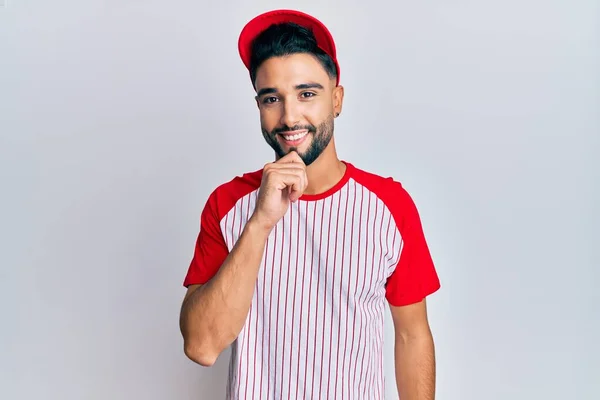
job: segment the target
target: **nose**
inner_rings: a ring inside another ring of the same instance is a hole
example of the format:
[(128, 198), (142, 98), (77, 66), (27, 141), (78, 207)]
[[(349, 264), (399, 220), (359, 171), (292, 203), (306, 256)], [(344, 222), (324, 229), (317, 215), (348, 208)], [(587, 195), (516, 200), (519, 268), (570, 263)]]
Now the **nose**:
[(300, 114), (298, 105), (294, 102), (287, 99), (283, 102), (282, 112), (281, 116), (280, 123), (281, 124), (290, 128), (293, 128), (294, 126), (299, 124), (300, 120), (299, 116)]

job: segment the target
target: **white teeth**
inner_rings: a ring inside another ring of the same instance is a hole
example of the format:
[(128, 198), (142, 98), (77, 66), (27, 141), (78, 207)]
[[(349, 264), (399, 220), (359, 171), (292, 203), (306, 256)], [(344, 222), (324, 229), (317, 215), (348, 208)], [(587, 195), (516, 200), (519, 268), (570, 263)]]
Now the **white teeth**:
[(304, 132), (304, 133), (293, 135), (284, 135), (285, 140), (292, 141), (298, 140), (304, 137), (309, 132)]

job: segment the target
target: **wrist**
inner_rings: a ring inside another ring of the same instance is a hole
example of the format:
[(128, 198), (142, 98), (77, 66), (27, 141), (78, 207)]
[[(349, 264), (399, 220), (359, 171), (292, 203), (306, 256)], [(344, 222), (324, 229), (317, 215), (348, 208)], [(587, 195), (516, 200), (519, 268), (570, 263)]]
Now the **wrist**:
[(257, 214), (253, 214), (248, 221), (246, 225), (245, 230), (249, 230), (253, 234), (261, 236), (266, 240), (270, 234), (274, 226), (266, 222), (260, 218)]

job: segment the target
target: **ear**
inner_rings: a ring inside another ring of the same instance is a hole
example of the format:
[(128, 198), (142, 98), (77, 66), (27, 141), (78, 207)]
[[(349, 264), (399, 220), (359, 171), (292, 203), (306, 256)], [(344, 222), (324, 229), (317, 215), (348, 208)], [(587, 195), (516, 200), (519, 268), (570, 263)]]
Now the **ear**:
[(260, 104), (258, 96), (255, 96), (255, 99), (257, 107), (260, 109)]
[(336, 86), (333, 91), (333, 106), (334, 116), (338, 117), (342, 110), (344, 95), (344, 87), (342, 86)]

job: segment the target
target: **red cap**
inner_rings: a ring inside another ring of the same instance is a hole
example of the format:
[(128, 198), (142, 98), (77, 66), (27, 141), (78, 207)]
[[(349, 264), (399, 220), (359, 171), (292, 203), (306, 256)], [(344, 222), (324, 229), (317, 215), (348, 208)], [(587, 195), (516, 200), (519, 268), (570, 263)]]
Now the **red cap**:
[(335, 64), (337, 72), (337, 80), (336, 84), (339, 84), (340, 76), (340, 70), (337, 58), (335, 43), (331, 34), (324, 24), (312, 16), (295, 10), (274, 10), (259, 15), (248, 22), (242, 30), (239, 37), (238, 44), (239, 53), (246, 68), (250, 69), (251, 49), (253, 40), (261, 33), (273, 24), (291, 22), (309, 29), (312, 31), (316, 39), (318, 47), (330, 56)]

